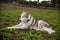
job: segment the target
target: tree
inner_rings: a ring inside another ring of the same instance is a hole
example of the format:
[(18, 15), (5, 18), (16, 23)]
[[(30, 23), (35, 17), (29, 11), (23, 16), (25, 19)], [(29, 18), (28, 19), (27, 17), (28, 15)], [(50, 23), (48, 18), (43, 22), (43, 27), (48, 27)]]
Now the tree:
[(37, 0), (37, 4), (39, 4), (39, 0)]
[(52, 7), (55, 7), (56, 1), (57, 0), (53, 0), (51, 1), (52, 3)]
[(55, 7), (57, 3), (57, 6), (60, 10), (60, 0), (53, 0), (51, 1), (52, 3), (52, 7)]
[(37, 0), (37, 6), (39, 6), (38, 3), (39, 5), (39, 0)]

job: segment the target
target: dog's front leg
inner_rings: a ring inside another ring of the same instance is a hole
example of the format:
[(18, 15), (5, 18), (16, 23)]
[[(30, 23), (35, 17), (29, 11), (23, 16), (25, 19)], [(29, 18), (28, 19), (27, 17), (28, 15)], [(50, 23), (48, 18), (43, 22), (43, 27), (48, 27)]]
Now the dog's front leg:
[(11, 29), (13, 29), (11, 28), (16, 29), (26, 29), (27, 28), (24, 23), (20, 22), (22, 23), (20, 23), (17, 25), (9, 27), (6, 28)]

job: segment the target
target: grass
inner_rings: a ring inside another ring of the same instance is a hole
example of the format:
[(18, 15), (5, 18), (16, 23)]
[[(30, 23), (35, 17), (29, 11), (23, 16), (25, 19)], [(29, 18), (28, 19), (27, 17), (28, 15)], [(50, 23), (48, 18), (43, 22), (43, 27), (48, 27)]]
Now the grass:
[[(59, 10), (53, 10), (54, 9), (46, 10), (44, 9), (44, 10), (32, 10), (30, 9), (30, 10), (27, 10), (28, 12), (31, 13), (32, 16), (33, 16), (34, 18), (36, 18), (36, 19), (42, 19), (42, 20), (45, 20), (50, 23), (49, 24), (52, 26), (53, 29), (56, 31), (54, 34), (49, 35), (47, 32), (44, 31), (35, 31), (35, 30), (31, 30), (31, 29), (25, 29), (25, 30), (21, 30), (21, 29), (15, 30), (16, 29), (8, 30), (8, 29), (3, 29), (3, 27), (8, 27), (9, 26), (15, 25), (17, 23), (16, 21), (20, 18), (20, 15), (22, 11), (22, 9), (15, 9), (15, 8), (0, 8), (0, 38), (1, 40), (60, 40), (60, 11)], [(26, 11), (26, 10), (25, 10)], [(15, 39), (14, 39), (15, 38)]]

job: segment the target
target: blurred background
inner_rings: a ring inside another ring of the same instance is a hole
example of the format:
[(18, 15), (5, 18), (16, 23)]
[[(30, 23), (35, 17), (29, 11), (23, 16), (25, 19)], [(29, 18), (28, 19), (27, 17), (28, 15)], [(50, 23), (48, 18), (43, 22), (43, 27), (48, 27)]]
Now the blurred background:
[[(6, 3), (13, 4), (19, 6), (23, 6), (30, 7), (43, 8), (48, 8), (52, 7), (60, 9), (60, 0), (0, 0), (0, 3)], [(1, 5), (0, 4), (0, 6), (1, 6)]]

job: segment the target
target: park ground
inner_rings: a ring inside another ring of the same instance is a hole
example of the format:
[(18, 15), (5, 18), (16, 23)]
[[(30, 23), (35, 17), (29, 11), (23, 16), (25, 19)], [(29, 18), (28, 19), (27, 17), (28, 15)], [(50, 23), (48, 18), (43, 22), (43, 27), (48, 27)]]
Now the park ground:
[[(22, 7), (14, 6), (7, 4), (5, 4), (1, 6), (0, 11), (0, 39), (3, 40), (60, 40), (60, 10), (52, 9), (53, 8), (49, 9), (40, 9), (34, 8)], [(5, 27), (12, 26), (18, 24), (17, 22), (20, 17), (20, 15), (23, 10), (29, 12), (33, 17), (37, 19), (41, 19), (47, 21), (50, 25), (56, 32), (52, 34), (51, 35), (44, 31), (39, 31), (28, 29), (23, 30), (19, 29), (17, 30), (13, 29), (9, 30), (10, 29), (5, 29)], [(3, 7), (2, 8), (2, 6), (3, 6)]]

